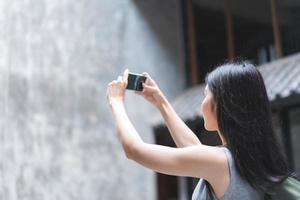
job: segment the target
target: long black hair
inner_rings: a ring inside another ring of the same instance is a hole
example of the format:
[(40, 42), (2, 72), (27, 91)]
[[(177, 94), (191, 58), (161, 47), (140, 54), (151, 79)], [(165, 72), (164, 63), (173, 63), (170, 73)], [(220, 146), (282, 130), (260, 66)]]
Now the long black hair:
[(225, 139), (228, 146), (234, 158), (239, 174), (252, 186), (258, 190), (266, 192), (268, 188), (281, 182), (290, 175), (289, 169), (285, 159), (285, 155), (280, 149), (279, 145), (275, 136), (272, 123), (270, 104), (263, 79), (260, 73), (254, 65), (246, 62), (241, 62), (237, 63), (228, 63), (218, 67), (208, 74), (205, 81), (214, 98), (214, 104), (217, 115), (217, 119), (219, 131)]

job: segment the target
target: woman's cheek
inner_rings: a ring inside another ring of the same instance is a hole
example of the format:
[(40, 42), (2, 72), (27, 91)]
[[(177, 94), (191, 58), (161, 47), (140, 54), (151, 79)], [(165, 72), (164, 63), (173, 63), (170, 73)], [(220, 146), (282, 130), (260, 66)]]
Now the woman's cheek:
[(201, 109), (200, 107), (201, 111), (201, 112), (204, 118), (204, 99), (201, 104)]
[(210, 122), (209, 116), (207, 112), (207, 104), (206, 100), (204, 101), (203, 102), (201, 107), (202, 109), (202, 113), (204, 121), (204, 128), (207, 130), (209, 130), (209, 125), (210, 127), (209, 122), (210, 124), (209, 120)]
[(201, 105), (201, 109), (202, 113), (204, 119), (206, 119), (207, 113), (207, 98), (205, 98), (202, 103)]

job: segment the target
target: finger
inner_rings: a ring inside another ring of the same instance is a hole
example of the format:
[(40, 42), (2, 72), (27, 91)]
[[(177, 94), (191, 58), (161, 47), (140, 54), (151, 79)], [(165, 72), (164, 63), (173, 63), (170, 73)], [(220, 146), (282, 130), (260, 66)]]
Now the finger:
[(150, 76), (149, 75), (147, 72), (143, 72), (142, 75), (146, 76)]
[(155, 85), (155, 83), (153, 79), (151, 77), (147, 72), (143, 72), (143, 75), (147, 77), (146, 81), (144, 82), (151, 85)]
[(151, 82), (150, 79), (151, 81), (150, 77), (147, 77), (145, 83), (147, 84), (151, 84)]
[(134, 93), (138, 95), (142, 95), (143, 93), (140, 91), (135, 91)]
[(111, 81), (108, 85), (108, 87), (111, 87), (115, 82), (115, 80)]
[(150, 75), (146, 72), (143, 72), (142, 75), (146, 77), (147, 77), (146, 82), (148, 80), (149, 82), (149, 78), (151, 81), (151, 79)]
[[(156, 88), (153, 86), (146, 85), (144, 82), (143, 85), (145, 91), (154, 92), (156, 91)], [(143, 90), (143, 92), (144, 92), (144, 91)]]
[(128, 79), (128, 75), (129, 71), (130, 70), (126, 69), (123, 74), (123, 81), (127, 84)]
[(122, 76), (118, 76), (117, 80), (118, 82), (122, 81)]

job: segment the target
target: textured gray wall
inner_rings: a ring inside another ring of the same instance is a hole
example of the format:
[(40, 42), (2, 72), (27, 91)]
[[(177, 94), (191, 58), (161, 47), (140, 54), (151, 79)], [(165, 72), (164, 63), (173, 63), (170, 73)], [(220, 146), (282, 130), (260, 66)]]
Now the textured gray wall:
[[(105, 97), (106, 85), (127, 67), (136, 72), (148, 71), (157, 81), (168, 97), (172, 98), (183, 90), (182, 57), (180, 10), (178, 1), (158, 0), (137, 1), (125, 0), (23, 0), (7, 0), (0, 3), (0, 147), (0, 199), (11, 200), (21, 199), (40, 200), (76, 200), (105, 200), (109, 199), (152, 200), (156, 198), (154, 173), (126, 159), (116, 135), (113, 122)], [(155, 112), (154, 108), (132, 93), (128, 93), (126, 104), (131, 119), (146, 142), (153, 142), (153, 134), (149, 123), (151, 115)]]

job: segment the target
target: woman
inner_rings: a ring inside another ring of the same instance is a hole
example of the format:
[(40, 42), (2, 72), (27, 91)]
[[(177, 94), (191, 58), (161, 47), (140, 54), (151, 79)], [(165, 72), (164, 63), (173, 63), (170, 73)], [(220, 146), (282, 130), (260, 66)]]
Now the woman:
[(209, 192), (213, 199), (232, 200), (262, 199), (268, 188), (279, 183), (289, 176), (289, 170), (275, 138), (271, 120), (270, 106), (262, 76), (252, 64), (246, 63), (237, 63), (233, 64), (226, 64), (217, 68), (206, 76), (206, 85), (204, 93), (205, 97), (201, 105), (205, 129), (209, 131), (217, 131), (224, 146), (218, 147), (203, 145), (194, 134), (177, 115), (153, 79), (148, 75), (143, 91), (138, 93), (159, 109), (178, 148), (169, 147), (144, 143), (138, 134), (128, 117), (124, 105), (124, 98), (127, 82), (128, 70), (125, 71), (123, 77), (119, 76), (117, 80), (111, 82), (107, 89), (107, 95), (116, 124), (121, 142), (128, 158), (133, 160), (152, 170), (171, 175), (201, 178), (194, 191), (192, 199), (205, 199)]

